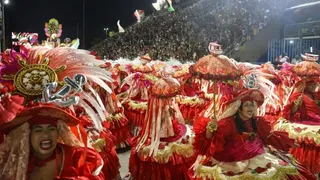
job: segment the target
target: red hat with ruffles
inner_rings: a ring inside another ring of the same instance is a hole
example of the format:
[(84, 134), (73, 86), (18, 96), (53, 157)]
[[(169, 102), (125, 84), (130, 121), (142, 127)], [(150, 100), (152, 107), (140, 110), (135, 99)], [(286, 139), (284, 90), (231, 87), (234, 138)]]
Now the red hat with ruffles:
[(59, 119), (63, 121), (70, 126), (76, 126), (79, 122), (78, 118), (67, 108), (62, 108), (56, 107), (52, 104), (48, 103), (29, 103), (29, 105), (25, 107), (24, 104), (24, 98), (18, 95), (13, 95), (7, 94), (1, 97), (0, 104), (0, 132), (7, 134), (12, 130), (26, 122), (29, 122), (30, 125), (45, 124), (52, 124), (56, 125)]
[(242, 103), (246, 101), (252, 101), (256, 102), (258, 107), (262, 105), (264, 102), (264, 96), (262, 92), (260, 90), (256, 89), (246, 89), (241, 91), (237, 93), (236, 92), (233, 99), (227, 102), (226, 101), (226, 106), (227, 106), (232, 103), (238, 100), (240, 100)]
[(246, 90), (241, 92), (237, 95), (235, 99), (237, 100), (241, 100), (241, 102), (249, 101), (253, 101), (257, 103), (258, 107), (262, 105), (264, 102), (264, 96), (262, 92), (260, 90), (256, 89), (248, 89), (250, 90)]

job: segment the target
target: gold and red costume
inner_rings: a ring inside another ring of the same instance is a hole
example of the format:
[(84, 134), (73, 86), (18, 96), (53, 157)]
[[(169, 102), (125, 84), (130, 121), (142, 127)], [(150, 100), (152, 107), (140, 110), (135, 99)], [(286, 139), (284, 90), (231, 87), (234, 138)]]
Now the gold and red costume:
[(190, 178), (198, 180), (207, 179), (271, 179), (315, 179), (312, 173), (303, 168), (298, 169), (293, 165), (273, 154), (268, 153), (268, 149), (264, 146), (271, 145), (276, 149), (288, 151), (295, 140), (289, 138), (287, 133), (272, 131), (271, 125), (262, 117), (255, 117), (250, 120), (244, 122), (246, 131), (242, 133), (239, 132), (236, 126), (235, 114), (238, 110), (242, 102), (249, 101), (254, 101), (258, 106), (262, 105), (264, 98), (262, 92), (255, 90), (249, 90), (241, 93), (234, 99), (228, 102), (228, 106), (219, 118), (217, 130), (213, 132), (212, 138), (208, 139), (206, 136), (206, 130), (210, 118), (201, 117), (194, 122), (194, 130), (196, 135), (194, 143), (194, 148), (200, 155), (194, 165), (189, 171)]
[(161, 179), (188, 179), (187, 171), (196, 158), (191, 143), (191, 130), (183, 124), (183, 119), (179, 111), (180, 111), (175, 101), (175, 97), (180, 91), (180, 86), (177, 80), (176, 80), (171, 77), (160, 78), (152, 87), (148, 102), (148, 108), (146, 114), (144, 126), (140, 132), (139, 136), (135, 137), (132, 142), (132, 147), (129, 165), (129, 170), (133, 179), (141, 180), (148, 179), (152, 180)]

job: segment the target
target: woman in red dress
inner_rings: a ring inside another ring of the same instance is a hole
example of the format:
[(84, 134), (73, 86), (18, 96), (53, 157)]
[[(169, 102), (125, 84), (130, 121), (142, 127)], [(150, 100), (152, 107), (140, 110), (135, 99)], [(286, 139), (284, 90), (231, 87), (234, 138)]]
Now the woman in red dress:
[(4, 95), (1, 102), (2, 108), (1, 112), (6, 114), (0, 118), (0, 131), (6, 134), (5, 140), (0, 146), (0, 160), (0, 179), (20, 180), (31, 179), (29, 180), (46, 179), (99, 179), (103, 180), (104, 176), (101, 170), (104, 164), (102, 159), (96, 151), (87, 147), (80, 143), (71, 131), (68, 126), (76, 126), (80, 120), (73, 115), (70, 110), (66, 109), (58, 108), (50, 104), (39, 104), (26, 108), (23, 107), (24, 98), (17, 96)]
[[(131, 134), (130, 130), (129, 121), (124, 114), (124, 109), (115, 93), (116, 87), (117, 84), (107, 82), (107, 84), (111, 87), (112, 93), (110, 93), (98, 86), (96, 87), (96, 91), (98, 92), (104, 106), (105, 106), (107, 113), (108, 111), (108, 116), (106, 119), (107, 122), (109, 127), (107, 127), (112, 133), (115, 137), (115, 144), (117, 148), (124, 148), (128, 146), (128, 142), (127, 141), (131, 138)], [(111, 65), (112, 64), (108, 62), (103, 65), (99, 67), (104, 68), (108, 71), (111, 72), (113, 76), (112, 77), (115, 83), (117, 80), (117, 76), (113, 73), (117, 73)]]
[(283, 131), (288, 132), (290, 137), (294, 138), (299, 145), (299, 147), (291, 150), (290, 153), (313, 173), (320, 173), (320, 136), (319, 132), (320, 126), (320, 109), (319, 104), (320, 96), (318, 86), (320, 70), (320, 65), (314, 61), (318, 60), (318, 55), (307, 54), (302, 56), (304, 61), (297, 64), (293, 70), (301, 79), (294, 85), (292, 93), (289, 96), (287, 103), (286, 103), (282, 112), (282, 117), (274, 128)]
[(316, 91), (317, 85), (318, 87), (318, 82), (319, 78), (315, 78), (317, 79), (306, 79), (296, 83), (294, 92), (290, 95), (289, 100), (283, 111), (283, 117), (288, 120), (292, 122), (297, 123), (309, 125), (320, 125), (320, 109), (319, 105), (318, 105), (320, 101), (319, 92)]
[(175, 101), (175, 97), (180, 91), (180, 86), (177, 80), (169, 76), (163, 75), (161, 79), (156, 82), (151, 88), (151, 94), (148, 100), (148, 107), (145, 118), (145, 123), (138, 136), (133, 139), (132, 143), (132, 147), (129, 165), (129, 170), (133, 179), (136, 180), (168, 180), (166, 179), (183, 180), (188, 179), (187, 170), (195, 160), (195, 156), (190, 138), (191, 138), (191, 131), (188, 127), (184, 125), (182, 116), (179, 111), (179, 107)]
[(256, 117), (255, 115), (258, 107), (264, 103), (264, 96), (259, 90), (251, 90), (247, 90), (239, 94), (236, 98), (229, 102), (227, 107), (220, 116), (218, 121), (214, 118), (199, 118), (194, 125), (194, 129), (196, 136), (194, 143), (195, 150), (200, 154), (196, 162), (189, 171), (189, 174), (192, 179), (283, 179), (316, 179), (313, 174), (302, 168), (297, 169), (297, 165), (291, 161), (285, 161), (286, 156), (281, 154), (278, 150), (288, 151), (294, 141), (288, 138), (287, 133), (272, 131), (269, 123), (262, 117)]

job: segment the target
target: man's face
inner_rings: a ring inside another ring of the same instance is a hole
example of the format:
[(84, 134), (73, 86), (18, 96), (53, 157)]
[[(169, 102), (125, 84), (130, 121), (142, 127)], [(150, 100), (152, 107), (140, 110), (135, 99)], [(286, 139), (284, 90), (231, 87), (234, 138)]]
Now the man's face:
[(49, 124), (43, 124), (39, 125), (34, 125), (31, 129), (31, 135), (30, 139), (32, 150), (33, 155), (40, 159), (45, 159), (51, 156), (52, 156), (57, 144), (58, 134), (57, 128), (55, 125)]

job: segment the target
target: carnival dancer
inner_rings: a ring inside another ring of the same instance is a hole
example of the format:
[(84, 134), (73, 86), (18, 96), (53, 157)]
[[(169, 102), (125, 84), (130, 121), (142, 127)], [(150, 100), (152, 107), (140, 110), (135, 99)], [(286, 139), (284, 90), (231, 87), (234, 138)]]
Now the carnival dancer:
[(260, 67), (247, 65), (242, 63), (237, 63), (241, 70), (242, 78), (239, 84), (239, 89), (245, 88), (256, 88), (260, 90), (265, 96), (265, 100), (263, 104), (259, 108), (259, 116), (264, 116), (266, 120), (270, 122), (273, 126), (276, 123), (280, 115), (282, 106), (282, 100), (279, 96), (283, 97), (282, 92), (281, 80), (277, 75), (273, 66), (269, 63), (264, 64)]
[(146, 113), (148, 96), (148, 92), (151, 86), (158, 78), (154, 77), (151, 73), (152, 73), (152, 69), (147, 63), (151, 61), (151, 59), (148, 54), (140, 58), (142, 65), (136, 66), (133, 67), (134, 73), (126, 77), (123, 81), (121, 88), (122, 94), (118, 94), (118, 97), (121, 98), (121, 103), (124, 108), (124, 114), (129, 120), (132, 125), (132, 131), (134, 135), (137, 135), (139, 130), (140, 130), (144, 123), (145, 113)]
[(320, 65), (316, 62), (318, 59), (318, 55), (306, 54), (301, 56), (304, 61), (297, 64), (294, 68), (294, 72), (302, 79), (295, 84), (285, 106), (282, 112), (282, 118), (279, 119), (278, 124), (276, 124), (275, 129), (288, 132), (290, 136), (296, 140), (300, 147), (291, 150), (290, 153), (298, 160), (314, 173), (320, 173), (320, 137), (319, 133), (320, 125), (320, 110), (319, 103), (320, 97), (318, 87), (320, 71)]
[(149, 64), (152, 60), (152, 58), (148, 55), (150, 54), (147, 54), (145, 55), (141, 57), (140, 56), (140, 60), (141, 64), (139, 65), (133, 66), (133, 71), (135, 72), (148, 73), (152, 73), (152, 68)]
[(265, 78), (271, 81), (273, 83), (266, 86), (278, 97), (276, 98), (272, 98), (273, 102), (273, 103), (268, 99), (265, 103), (265, 109), (264, 116), (270, 123), (274, 125), (281, 115), (281, 111), (283, 108), (283, 104), (282, 100), (286, 97), (285, 86), (283, 82), (282, 84), (282, 80), (278, 73), (271, 63), (266, 63), (260, 66), (263, 73), (267, 73), (266, 74)]
[[(89, 148), (78, 140), (71, 131), (68, 126), (76, 126), (80, 121), (71, 110), (66, 107), (79, 102), (79, 97), (72, 95), (76, 92), (79, 92), (83, 81), (78, 82), (76, 77), (73, 84), (66, 82), (67, 85), (61, 88), (64, 92), (53, 93), (57, 86), (56, 82), (46, 85), (43, 91), (43, 97), (40, 103), (29, 101), (28, 106), (23, 105), (25, 99), (21, 96), (17, 95), (3, 94), (1, 100), (1, 108), (0, 131), (7, 134), (4, 141), (0, 146), (0, 179), (20, 180), (29, 179), (99, 179), (103, 180), (104, 176), (101, 170), (104, 164), (99, 154), (93, 149)], [(84, 132), (82, 138), (86, 139)], [(81, 86), (72, 86), (77, 84)]]
[(278, 150), (288, 151), (295, 140), (288, 138), (287, 133), (272, 131), (269, 123), (262, 117), (255, 116), (258, 107), (262, 105), (264, 101), (264, 96), (259, 90), (251, 89), (240, 92), (235, 98), (228, 102), (226, 107), (218, 118), (219, 122), (215, 117), (207, 118), (200, 118), (195, 121), (194, 128), (196, 135), (194, 143), (194, 148), (200, 155), (195, 163), (189, 171), (190, 178), (195, 179), (306, 179), (317, 179), (303, 167), (299, 166), (288, 157)]
[(98, 151), (103, 160), (104, 164), (105, 164), (101, 170), (105, 176), (105, 180), (120, 180), (121, 178), (120, 172), (119, 170), (121, 166), (120, 163), (116, 150), (116, 146), (115, 145), (116, 139), (108, 128), (104, 128), (100, 133), (97, 129), (91, 127), (94, 127), (90, 121), (87, 125), (88, 137), (90, 139), (90, 143), (94, 149)]
[(148, 100), (148, 107), (144, 125), (138, 136), (133, 139), (132, 144), (132, 148), (129, 165), (129, 170), (133, 179), (138, 180), (146, 179), (153, 180), (165, 180), (169, 179), (182, 180), (189, 179), (186, 172), (195, 160), (195, 156), (191, 141), (191, 130), (184, 125), (182, 116), (179, 112), (179, 108), (175, 101), (175, 97), (180, 91), (180, 86), (178, 81), (165, 73), (163, 73), (161, 78), (152, 86), (151, 93)]
[(109, 93), (102, 88), (98, 86), (97, 90), (104, 104), (109, 115), (106, 120), (109, 124), (108, 123), (108, 128), (116, 138), (115, 144), (117, 148), (125, 148), (129, 145), (127, 141), (131, 138), (131, 134), (129, 125), (129, 121), (124, 114), (124, 109), (114, 92), (117, 84), (114, 84), (114, 82), (117, 83), (115, 78), (118, 76), (113, 76), (118, 71), (114, 71), (111, 65), (112, 64), (108, 62), (103, 65), (99, 67), (103, 68), (112, 73), (113, 83), (108, 83), (112, 90), (112, 93)]
[[(96, 66), (90, 66), (87, 64), (97, 64), (98, 61), (87, 51), (70, 48), (55, 48), (53, 49), (41, 47), (34, 47), (30, 49), (23, 49), (20, 53), (11, 50), (9, 58), (3, 60), (3, 65), (1, 65), (0, 77), (0, 81), (14, 86), (14, 93), (24, 96), (27, 102), (38, 99), (42, 93), (45, 84), (55, 82), (62, 85), (69, 84), (69, 85), (59, 89), (57, 92), (57, 97), (64, 97), (64, 93), (68, 92), (67, 90), (74, 86), (82, 88), (83, 85), (78, 85), (68, 76), (75, 76), (77, 81), (81, 81), (80, 80), (76, 73), (81, 73), (85, 74), (89, 83), (84, 84), (85, 89), (91, 91), (89, 92), (83, 91), (77, 94), (80, 96), (78, 105), (73, 108), (76, 110), (83, 109), (82, 113), (75, 112), (74, 116), (80, 119), (80, 125), (70, 127), (77, 140), (84, 144), (88, 144), (88, 148), (91, 146), (81, 134), (86, 134), (83, 128), (83, 119), (87, 119), (100, 132), (100, 136), (98, 138), (107, 140), (111, 137), (103, 135), (104, 130), (101, 122), (106, 119), (106, 110), (99, 96), (95, 96), (97, 93), (90, 84), (95, 84), (102, 87), (106, 92), (112, 92), (106, 83), (111, 81), (110, 73)], [(117, 167), (119, 170), (119, 163), (118, 159), (110, 156), (116, 156), (116, 153), (112, 154), (112, 149), (107, 146), (114, 143), (109, 141), (108, 144), (102, 144), (106, 147), (99, 146), (99, 149), (103, 149), (102, 155), (106, 152), (109, 156), (103, 158), (106, 163), (104, 164), (103, 169), (106, 167)], [(63, 82), (64, 78), (68, 83)], [(120, 173), (115, 173), (116, 177)], [(10, 85), (8, 89), (12, 89)], [(109, 179), (110, 175), (106, 177)]]

